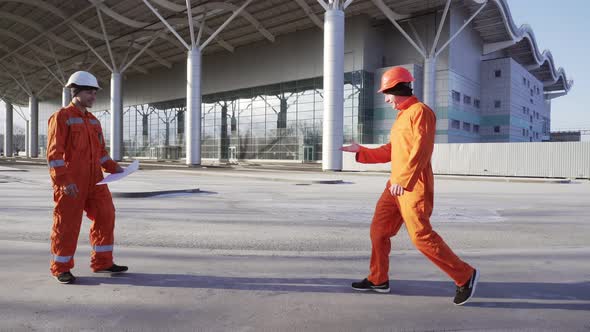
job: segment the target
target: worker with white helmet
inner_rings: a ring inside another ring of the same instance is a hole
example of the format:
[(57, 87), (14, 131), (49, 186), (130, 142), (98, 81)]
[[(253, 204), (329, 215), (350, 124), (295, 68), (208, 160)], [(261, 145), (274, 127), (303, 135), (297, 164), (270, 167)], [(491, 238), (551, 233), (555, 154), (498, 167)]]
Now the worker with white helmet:
[(72, 100), (70, 104), (54, 113), (48, 120), (47, 158), (54, 191), (54, 200), (55, 204), (51, 237), (51, 274), (61, 283), (68, 284), (76, 281), (70, 270), (74, 267), (74, 257), (84, 210), (92, 223), (90, 230), (90, 241), (92, 246), (91, 267), (95, 273), (118, 273), (127, 271), (127, 267), (114, 264), (113, 257), (115, 210), (110, 192), (107, 185), (97, 185), (103, 178), (103, 171), (110, 173), (118, 173), (124, 171), (107, 153), (102, 129), (99, 121), (89, 110), (96, 100), (96, 93), (100, 88), (95, 76), (85, 71), (78, 71), (71, 75), (66, 85), (72, 91)]

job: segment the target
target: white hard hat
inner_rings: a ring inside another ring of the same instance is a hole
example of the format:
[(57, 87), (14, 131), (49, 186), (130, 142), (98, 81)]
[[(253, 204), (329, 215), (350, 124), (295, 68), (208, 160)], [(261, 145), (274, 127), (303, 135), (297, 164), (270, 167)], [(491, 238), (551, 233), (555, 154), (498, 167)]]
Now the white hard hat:
[(79, 86), (86, 86), (93, 87), (99, 89), (101, 88), (98, 84), (96, 77), (90, 73), (85, 71), (77, 71), (70, 76), (67, 83), (65, 87), (70, 88), (71, 88), (73, 84)]

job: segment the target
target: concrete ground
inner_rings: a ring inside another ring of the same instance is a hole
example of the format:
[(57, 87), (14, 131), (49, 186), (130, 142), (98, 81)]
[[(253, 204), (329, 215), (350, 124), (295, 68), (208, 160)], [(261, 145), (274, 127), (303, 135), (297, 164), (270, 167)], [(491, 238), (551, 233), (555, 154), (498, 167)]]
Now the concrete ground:
[(350, 282), (366, 277), (370, 252), (369, 227), (373, 209), (387, 179), (387, 174), (299, 172), (286, 170), (226, 169), (222, 168), (142, 170), (109, 187), (115, 194), (199, 188), (201, 193), (169, 194), (142, 198), (114, 197), (117, 213), (115, 262), (131, 266), (129, 273), (115, 276), (95, 275), (89, 270), (88, 219), (83, 224), (74, 272), (78, 279), (77, 285), (61, 285), (49, 276), (49, 233), (52, 221), (52, 194), (46, 167), (0, 163), (0, 263), (4, 268), (0, 276), (0, 330), (87, 330), (320, 331), (411, 331), (472, 330), (590, 331), (590, 182), (548, 183), (543, 181), (503, 182), (476, 179), (437, 177), (433, 226), (459, 255), (482, 272), (475, 299), (462, 307), (453, 306), (454, 284), (411, 246), (407, 233), (402, 230), (392, 241), (390, 294), (367, 294), (351, 291)]

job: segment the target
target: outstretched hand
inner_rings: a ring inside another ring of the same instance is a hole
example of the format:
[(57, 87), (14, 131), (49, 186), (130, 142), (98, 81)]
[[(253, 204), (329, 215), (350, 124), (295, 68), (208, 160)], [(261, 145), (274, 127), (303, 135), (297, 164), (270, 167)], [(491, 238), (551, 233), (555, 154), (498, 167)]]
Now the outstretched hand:
[(360, 145), (353, 141), (351, 145), (347, 146), (344, 146), (339, 149), (342, 151), (347, 152), (351, 152), (355, 153), (359, 152), (361, 147)]

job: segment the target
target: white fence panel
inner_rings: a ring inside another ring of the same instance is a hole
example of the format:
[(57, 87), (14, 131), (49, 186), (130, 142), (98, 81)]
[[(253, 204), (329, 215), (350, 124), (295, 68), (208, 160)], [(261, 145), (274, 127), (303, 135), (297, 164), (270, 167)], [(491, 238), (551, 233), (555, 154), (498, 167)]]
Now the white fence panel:
[[(455, 175), (483, 175), (521, 177), (579, 178), (590, 179), (590, 142), (544, 142), (542, 143), (477, 143), (455, 144), (436, 144), (432, 160), (433, 169), (435, 174)], [(353, 154), (344, 152), (343, 159), (343, 170), (370, 171), (389, 171), (390, 164), (365, 165), (356, 162)], [(370, 148), (378, 147), (380, 145), (364, 145)]]

